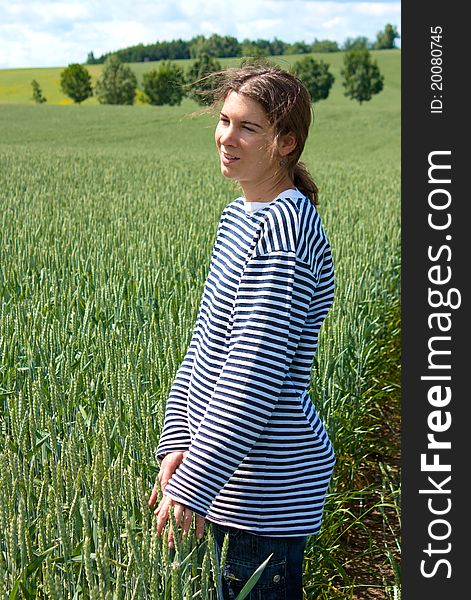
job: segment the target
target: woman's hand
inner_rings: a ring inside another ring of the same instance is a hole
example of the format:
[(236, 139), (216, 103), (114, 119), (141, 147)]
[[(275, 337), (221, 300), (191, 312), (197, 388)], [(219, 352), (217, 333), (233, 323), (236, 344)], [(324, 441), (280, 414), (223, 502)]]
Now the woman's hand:
[[(182, 504), (164, 495), (162, 499), (154, 513), (157, 517), (157, 533), (160, 535), (164, 527), (169, 515), (169, 506), (174, 505), (175, 520), (178, 526), (182, 520), (182, 531), (186, 535), (190, 528), (193, 515), (193, 512)], [(173, 474), (187, 455), (189, 451), (175, 451), (166, 455), (161, 462), (158, 478), (159, 483), (155, 483), (148, 503), (151, 508), (154, 505), (158, 496), (159, 484), (162, 491), (163, 492)], [(196, 515), (196, 535), (198, 539), (202, 538), (204, 533), (204, 517), (200, 515)], [(171, 523), (170, 526), (168, 539), (170, 548), (174, 546), (174, 536)]]
[[(193, 511), (184, 505), (174, 500), (168, 496), (164, 495), (162, 499), (154, 513), (157, 517), (157, 534), (160, 536), (169, 516), (169, 507), (173, 505), (175, 520), (178, 527), (181, 523), (182, 536), (186, 536), (190, 528), (193, 517)], [(202, 538), (204, 531), (204, 517), (196, 514), (196, 534), (198, 539)], [(168, 541), (169, 548), (174, 548), (174, 534), (171, 521), (169, 526)]]
[(184, 458), (188, 455), (188, 451), (175, 451), (165, 455), (161, 462), (158, 477), (162, 491), (163, 492), (169, 480), (173, 474), (182, 462)]
[(158, 497), (159, 485), (160, 483), (160, 488), (163, 492), (171, 477), (188, 453), (188, 451), (175, 451), (165, 455), (161, 462), (158, 477), (159, 483), (155, 482), (151, 495), (148, 502), (149, 506), (152, 507), (155, 503)]

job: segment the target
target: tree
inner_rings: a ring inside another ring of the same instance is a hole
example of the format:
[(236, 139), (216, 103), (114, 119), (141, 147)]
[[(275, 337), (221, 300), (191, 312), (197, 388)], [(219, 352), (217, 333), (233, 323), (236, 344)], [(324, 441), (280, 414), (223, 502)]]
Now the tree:
[(286, 51), (289, 45), (281, 40), (275, 37), (270, 43), (270, 54), (273, 55), (283, 55)]
[(93, 95), (91, 75), (83, 65), (76, 63), (67, 65), (69, 66), (61, 72), (60, 81), (61, 90), (76, 103), (80, 104), (82, 102)]
[(379, 93), (383, 88), (384, 77), (380, 72), (376, 62), (371, 61), (370, 52), (366, 49), (357, 49), (346, 53), (344, 57), (344, 67), (341, 72), (342, 76), (344, 77), (343, 84), (345, 88), (345, 95), (360, 102), (369, 101), (373, 94)]
[(339, 50), (338, 44), (336, 41), (326, 40), (319, 40), (315, 39), (311, 46), (311, 52), (327, 53), (330, 52), (338, 52)]
[(287, 53), (292, 55), (293, 54), (306, 54), (310, 52), (311, 52), (311, 46), (306, 43), (303, 41), (297, 41), (287, 47)]
[(343, 50), (348, 51), (358, 49), (370, 49), (370, 43), (367, 37), (363, 36), (359, 36), (354, 38), (346, 38), (343, 44)]
[(390, 24), (387, 24), (383, 31), (379, 31), (377, 34), (377, 38), (373, 48), (377, 49), (390, 49), (395, 48), (395, 39), (400, 37), (396, 27)]
[(95, 58), (93, 51), (92, 51), (88, 53), (87, 58), (86, 64), (96, 64), (99, 62), (98, 59)]
[(33, 95), (32, 99), (37, 103), (40, 104), (46, 102), (47, 100), (43, 95), (41, 88), (39, 84), (36, 80), (32, 80), (31, 85), (33, 89)]
[(192, 57), (197, 57), (201, 54), (207, 54), (212, 57), (235, 57), (240, 55), (241, 51), (241, 46), (236, 38), (228, 35), (222, 36), (217, 34), (213, 34), (207, 39), (202, 35), (195, 36), (189, 43), (190, 53)]
[(312, 102), (316, 102), (327, 98), (335, 78), (329, 71), (329, 65), (321, 61), (317, 61), (311, 57), (306, 57), (293, 63), (293, 72), (304, 84), (308, 90), (311, 96)]
[(143, 74), (143, 88), (146, 95), (149, 99), (150, 104), (155, 105), (180, 105), (185, 92), (183, 87), (185, 80), (182, 68), (168, 61), (163, 61), (160, 65), (159, 69), (154, 69)]
[(129, 66), (123, 64), (117, 55), (109, 55), (105, 61), (102, 72), (94, 89), (100, 103), (104, 104), (121, 105), (133, 105), (137, 86), (137, 80), (135, 75)]
[(188, 69), (186, 79), (190, 86), (190, 90), (187, 95), (201, 105), (207, 105), (212, 103), (212, 96), (211, 92), (215, 89), (217, 82), (211, 77), (211, 73), (221, 71), (222, 68), (220, 62), (206, 54), (202, 54), (194, 62), (192, 66)]
[(259, 39), (255, 41), (252, 41), (246, 38), (242, 42), (241, 46), (242, 52), (242, 56), (247, 57), (252, 57), (256, 58), (261, 57), (265, 57), (270, 55), (270, 42), (267, 40), (263, 40)]

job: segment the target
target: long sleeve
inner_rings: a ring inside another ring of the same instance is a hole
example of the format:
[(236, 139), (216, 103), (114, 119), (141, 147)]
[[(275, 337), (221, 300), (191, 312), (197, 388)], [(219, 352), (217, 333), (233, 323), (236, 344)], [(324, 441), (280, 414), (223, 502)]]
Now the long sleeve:
[[(295, 287), (298, 269), (308, 278), (311, 274), (307, 265), (299, 264), (294, 251), (280, 250), (252, 257), (247, 263), (239, 283), (229, 328), (228, 353), (213, 393), (189, 449), (189, 453), (170, 480), (164, 493), (181, 502), (197, 513), (205, 515), (213, 501), (253, 447), (272, 415), (285, 380), (311, 299), (305, 285)], [(294, 294), (296, 298), (295, 311), (293, 304)]]

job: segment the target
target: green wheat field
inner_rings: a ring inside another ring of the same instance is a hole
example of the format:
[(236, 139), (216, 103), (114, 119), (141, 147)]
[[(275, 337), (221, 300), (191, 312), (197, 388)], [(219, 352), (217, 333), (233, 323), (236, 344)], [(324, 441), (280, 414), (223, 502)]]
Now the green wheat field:
[[(199, 305), (220, 213), (240, 191), (221, 176), (213, 136), (217, 116), (198, 113), (198, 106), (186, 98), (180, 107), (100, 106), (93, 97), (80, 106), (66, 105), (59, 89), (60, 69), (0, 70), (0, 598), (215, 600), (218, 569), (209, 527), (199, 542), (193, 532), (172, 552), (156, 534), (154, 516), (147, 504), (158, 470), (154, 452), (158, 442), (169, 389), (188, 345)], [(400, 510), (399, 479), (387, 438), (399, 405), (400, 200), (400, 50), (373, 52), (386, 81), (383, 92), (361, 106), (343, 96), (340, 74), (342, 54), (322, 55), (336, 78), (330, 97), (314, 105), (314, 123), (303, 157), (321, 189), (319, 211), (332, 246), (336, 272), (336, 300), (322, 329), (309, 392), (326, 424), (338, 458), (320, 535), (307, 541), (304, 575), (304, 599), (400, 599)], [(48, 103), (36, 106), (31, 99), (31, 79), (39, 81)], [(133, 65), (139, 76), (153, 64)], [(287, 67), (293, 56), (276, 60)], [(101, 66), (92, 66), (95, 78)]]

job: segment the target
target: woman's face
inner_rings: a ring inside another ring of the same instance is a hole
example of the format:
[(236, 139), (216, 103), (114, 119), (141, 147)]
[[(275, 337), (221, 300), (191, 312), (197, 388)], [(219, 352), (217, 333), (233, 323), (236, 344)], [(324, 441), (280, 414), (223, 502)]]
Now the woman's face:
[(267, 181), (273, 177), (279, 167), (279, 158), (272, 152), (273, 144), (273, 130), (261, 105), (254, 100), (237, 92), (231, 91), (226, 97), (215, 132), (215, 139), (220, 159), (221, 172), (224, 176), (239, 181), (243, 188), (245, 183), (250, 186), (260, 184)]

